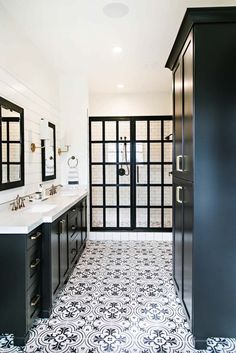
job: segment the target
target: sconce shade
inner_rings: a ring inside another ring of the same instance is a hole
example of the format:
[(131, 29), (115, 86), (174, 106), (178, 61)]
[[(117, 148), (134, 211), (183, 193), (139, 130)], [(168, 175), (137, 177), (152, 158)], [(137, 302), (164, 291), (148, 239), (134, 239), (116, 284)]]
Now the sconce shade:
[(40, 139), (43, 140), (48, 140), (50, 137), (49, 133), (51, 132), (49, 132), (48, 121), (45, 119), (41, 119), (40, 124)]

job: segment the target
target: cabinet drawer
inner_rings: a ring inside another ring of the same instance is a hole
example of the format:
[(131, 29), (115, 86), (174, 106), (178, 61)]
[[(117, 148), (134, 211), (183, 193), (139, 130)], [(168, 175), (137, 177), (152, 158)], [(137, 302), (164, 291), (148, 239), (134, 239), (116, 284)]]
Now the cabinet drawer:
[(74, 236), (72, 235), (77, 232), (78, 228), (77, 215), (77, 211), (74, 215), (73, 213), (73, 217), (68, 216), (68, 236), (70, 237)]
[(39, 247), (41, 243), (42, 236), (42, 232), (40, 228), (32, 232), (27, 236), (27, 247), (29, 250), (32, 246), (36, 247)]
[(70, 239), (69, 256), (70, 264), (71, 264), (75, 261), (77, 256), (79, 252), (79, 250), (81, 246), (81, 234), (77, 234), (71, 239)]
[(35, 249), (35, 247), (32, 247), (29, 252), (28, 250), (27, 273), (27, 277), (28, 283), (27, 285), (29, 289), (34, 282), (35, 282), (35, 278), (38, 277), (40, 278), (41, 268), (41, 252), (39, 247)]
[(38, 282), (28, 290), (27, 295), (27, 307), (28, 311), (27, 316), (28, 320), (28, 325), (30, 326), (34, 318), (39, 314), (41, 307), (41, 295), (40, 282)]

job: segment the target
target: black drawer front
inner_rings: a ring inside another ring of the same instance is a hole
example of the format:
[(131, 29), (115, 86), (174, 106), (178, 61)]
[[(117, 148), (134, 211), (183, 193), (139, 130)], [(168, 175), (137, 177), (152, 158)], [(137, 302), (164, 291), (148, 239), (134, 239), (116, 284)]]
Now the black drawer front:
[(28, 314), (27, 312), (28, 323), (29, 327), (30, 327), (35, 317), (37, 317), (41, 309), (41, 295), (40, 282), (38, 282), (28, 290), (27, 295), (27, 304)]
[(77, 234), (71, 239), (70, 239), (69, 256), (70, 264), (71, 264), (76, 260), (78, 253), (79, 255), (79, 250), (81, 246), (81, 234)]
[(29, 250), (32, 246), (37, 247), (41, 246), (42, 233), (41, 228), (38, 228), (38, 229), (30, 233), (27, 238), (27, 247)]
[(77, 232), (78, 228), (77, 216), (77, 212), (73, 214), (73, 218), (69, 213), (68, 218), (68, 236), (70, 237), (74, 236), (72, 235)]
[(40, 277), (41, 271), (41, 250), (38, 246), (38, 248), (32, 247), (28, 253), (27, 273), (27, 286), (29, 289), (36, 280), (34, 279), (37, 277), (41, 278)]

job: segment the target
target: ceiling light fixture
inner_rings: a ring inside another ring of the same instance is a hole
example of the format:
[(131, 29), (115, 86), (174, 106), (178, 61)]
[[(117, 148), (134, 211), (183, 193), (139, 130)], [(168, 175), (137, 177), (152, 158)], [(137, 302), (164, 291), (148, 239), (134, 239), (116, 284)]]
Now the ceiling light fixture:
[(124, 84), (120, 84), (122, 83), (118, 84), (117, 85), (118, 90), (119, 89), (123, 89), (124, 88)]
[(129, 10), (129, 8), (126, 4), (119, 2), (113, 2), (104, 6), (103, 11), (105, 15), (111, 18), (121, 18), (128, 14)]
[(118, 46), (114, 47), (113, 46), (112, 52), (113, 50), (113, 53), (117, 54), (122, 53), (122, 48)]

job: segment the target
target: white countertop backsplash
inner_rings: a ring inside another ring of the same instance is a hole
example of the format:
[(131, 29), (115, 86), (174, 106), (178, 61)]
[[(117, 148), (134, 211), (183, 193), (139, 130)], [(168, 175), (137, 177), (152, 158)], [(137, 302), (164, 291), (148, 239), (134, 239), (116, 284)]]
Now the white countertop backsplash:
[[(78, 202), (87, 195), (87, 188), (84, 186), (69, 187), (65, 186), (59, 189), (57, 194), (50, 196), (46, 201), (40, 201), (36, 200), (32, 202), (27, 202), (25, 207), (16, 211), (11, 211), (11, 207), (9, 205), (1, 206), (0, 211), (0, 234), (26, 234), (30, 232), (37, 227), (43, 223), (51, 223), (59, 217), (66, 212)], [(31, 211), (34, 206), (38, 207), (38, 205), (48, 205), (49, 208), (51, 204), (55, 207), (46, 212), (33, 212)]]

